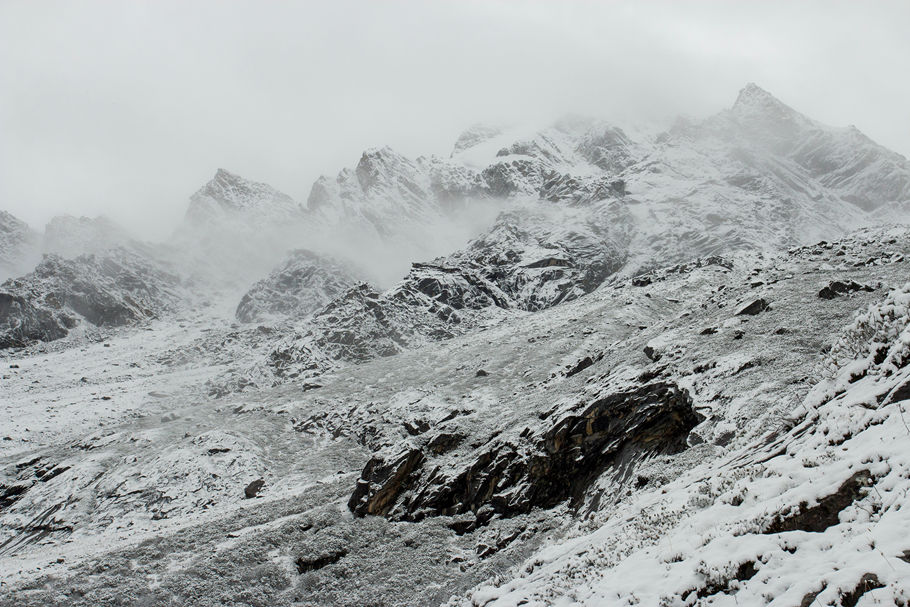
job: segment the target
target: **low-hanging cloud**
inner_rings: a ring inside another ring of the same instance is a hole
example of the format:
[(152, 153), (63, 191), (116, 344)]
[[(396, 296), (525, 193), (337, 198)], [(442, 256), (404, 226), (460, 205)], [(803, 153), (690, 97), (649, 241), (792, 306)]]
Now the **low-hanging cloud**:
[(595, 114), (621, 124), (679, 113), (702, 115), (727, 107), (743, 83), (754, 80), (809, 116), (837, 125), (853, 123), (876, 140), (904, 154), (910, 153), (910, 81), (903, 77), (910, 44), (903, 27), (910, 19), (908, 3), (786, 2), (737, 3), (391, 2), (260, 3), (256, 2), (39, 3), (7, 1), (0, 10), (0, 206), (39, 227), (56, 213), (107, 214), (147, 238), (163, 237), (180, 221), (188, 197), (221, 166), (304, 199), (314, 178), (354, 163), (363, 148), (387, 144), (410, 156), (431, 153), (447, 155), (460, 130), (473, 122), (543, 121), (568, 112)]

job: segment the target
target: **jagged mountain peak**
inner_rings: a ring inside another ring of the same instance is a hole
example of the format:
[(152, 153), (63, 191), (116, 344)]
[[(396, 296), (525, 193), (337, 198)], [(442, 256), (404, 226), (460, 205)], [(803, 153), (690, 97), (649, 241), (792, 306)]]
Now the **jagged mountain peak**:
[(187, 220), (197, 224), (209, 222), (226, 214), (249, 214), (258, 215), (262, 218), (274, 218), (283, 219), (296, 214), (300, 211), (300, 206), (293, 198), (265, 183), (249, 180), (220, 167), (212, 179), (192, 195), (186, 215)]
[(397, 152), (388, 146), (367, 149), (362, 155), (355, 169), (355, 173), (360, 184), (365, 192), (380, 185), (385, 185), (398, 174), (411, 174), (415, 168), (415, 163)]
[(266, 183), (249, 180), (220, 167), (214, 176), (209, 182), (193, 195), (193, 198), (208, 197), (214, 200), (224, 207), (239, 210), (260, 206), (266, 203), (271, 203), (283, 205), (295, 205), (293, 198), (277, 190)]
[(480, 144), (500, 135), (503, 133), (503, 128), (496, 126), (482, 123), (478, 123), (469, 127), (463, 131), (456, 141), (451, 155), (453, 157)]
[(734, 106), (745, 104), (751, 104), (756, 102), (765, 103), (771, 103), (782, 104), (773, 94), (753, 82), (749, 82), (740, 90)]
[(815, 122), (784, 103), (767, 91), (753, 83), (748, 83), (739, 93), (730, 112), (732, 116), (741, 126), (754, 130), (762, 130), (764, 134), (780, 138), (793, 138), (804, 130), (818, 126)]

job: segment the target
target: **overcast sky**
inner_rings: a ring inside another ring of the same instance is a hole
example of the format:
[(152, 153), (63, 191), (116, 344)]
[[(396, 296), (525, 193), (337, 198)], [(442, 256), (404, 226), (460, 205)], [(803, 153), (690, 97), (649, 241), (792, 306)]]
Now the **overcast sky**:
[(910, 157), (910, 2), (538, 2), (162, 2), (44, 2), (0, 0), (0, 206), (40, 228), (55, 213), (106, 214), (151, 238), (166, 234), (183, 215), (188, 197), (220, 167), (272, 185), (303, 201), (314, 178), (356, 163), (363, 148), (387, 144), (412, 157), (424, 153), (448, 154), (460, 130), (474, 122), (535, 122), (574, 111), (622, 121), (659, 118), (678, 113), (701, 117), (729, 106), (744, 83), (754, 81), (808, 116), (835, 125), (853, 124), (884, 145)]

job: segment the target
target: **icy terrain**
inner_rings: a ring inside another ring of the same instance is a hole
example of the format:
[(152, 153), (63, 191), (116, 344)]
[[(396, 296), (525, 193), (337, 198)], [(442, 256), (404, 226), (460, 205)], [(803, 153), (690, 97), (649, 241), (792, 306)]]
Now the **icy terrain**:
[(48, 255), (0, 286), (0, 605), (838, 605), (907, 604), (910, 596), (909, 496), (910, 229), (900, 225), (910, 202), (910, 163), (850, 129), (822, 126), (749, 84), (730, 110), (701, 121), (679, 120), (669, 131), (643, 136), (592, 120), (568, 119), (531, 134), (478, 125), (461, 135), (450, 158), (407, 159), (386, 147), (366, 152), (355, 167), (316, 182), (306, 204), (222, 169), (192, 197), (186, 219), (166, 244), (140, 243), (105, 219), (64, 218), (51, 222), (42, 237), (3, 215), (2, 258), (21, 260), (41, 245)]

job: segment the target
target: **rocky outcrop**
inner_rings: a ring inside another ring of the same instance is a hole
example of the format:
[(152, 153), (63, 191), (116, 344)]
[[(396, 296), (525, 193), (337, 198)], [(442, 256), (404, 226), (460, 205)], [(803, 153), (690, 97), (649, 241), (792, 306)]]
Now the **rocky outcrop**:
[(798, 530), (819, 533), (840, 522), (839, 513), (860, 498), (865, 490), (872, 484), (873, 477), (868, 470), (859, 470), (842, 483), (836, 492), (819, 499), (817, 504), (810, 506), (806, 503), (801, 503), (793, 512), (777, 516), (766, 529), (765, 533), (772, 534)]
[(701, 419), (692, 407), (692, 400), (686, 391), (670, 383), (655, 382), (612, 392), (586, 404), (580, 404), (554, 421), (544, 422), (539, 430), (527, 429), (517, 436), (493, 439), (474, 451), (464, 454), (453, 463), (441, 465), (436, 454), (412, 446), (401, 449), (390, 455), (376, 454), (367, 463), (348, 506), (357, 515), (379, 514), (405, 520), (419, 520), (427, 516), (473, 513), (481, 519), (494, 515), (511, 516), (538, 508), (549, 508), (568, 499), (580, 500), (591, 483), (609, 469), (622, 467), (637, 453), (674, 453), (685, 448), (687, 434)]
[(51, 341), (66, 336), (71, 329), (81, 322), (98, 327), (117, 327), (155, 318), (175, 304), (179, 280), (175, 276), (124, 250), (115, 250), (104, 256), (83, 256), (70, 260), (48, 255), (33, 272), (21, 278), (5, 282), (0, 288), (0, 348), (19, 347), (34, 341)]
[(570, 213), (558, 220), (542, 205), (502, 214), (491, 228), (460, 251), (446, 258), (446, 265), (471, 268), (508, 297), (511, 307), (532, 311), (544, 309), (589, 293), (622, 267), (626, 260), (630, 234), (627, 229), (628, 217), (624, 209), (609, 202), (605, 202)]
[(764, 298), (759, 298), (740, 308), (735, 314), (739, 316), (753, 316), (770, 309), (770, 305)]
[(357, 272), (342, 262), (305, 250), (292, 251), (287, 259), (264, 279), (257, 282), (244, 294), (236, 310), (236, 317), (242, 322), (258, 322), (270, 319), (294, 316), (301, 317), (318, 310), (361, 280)]

